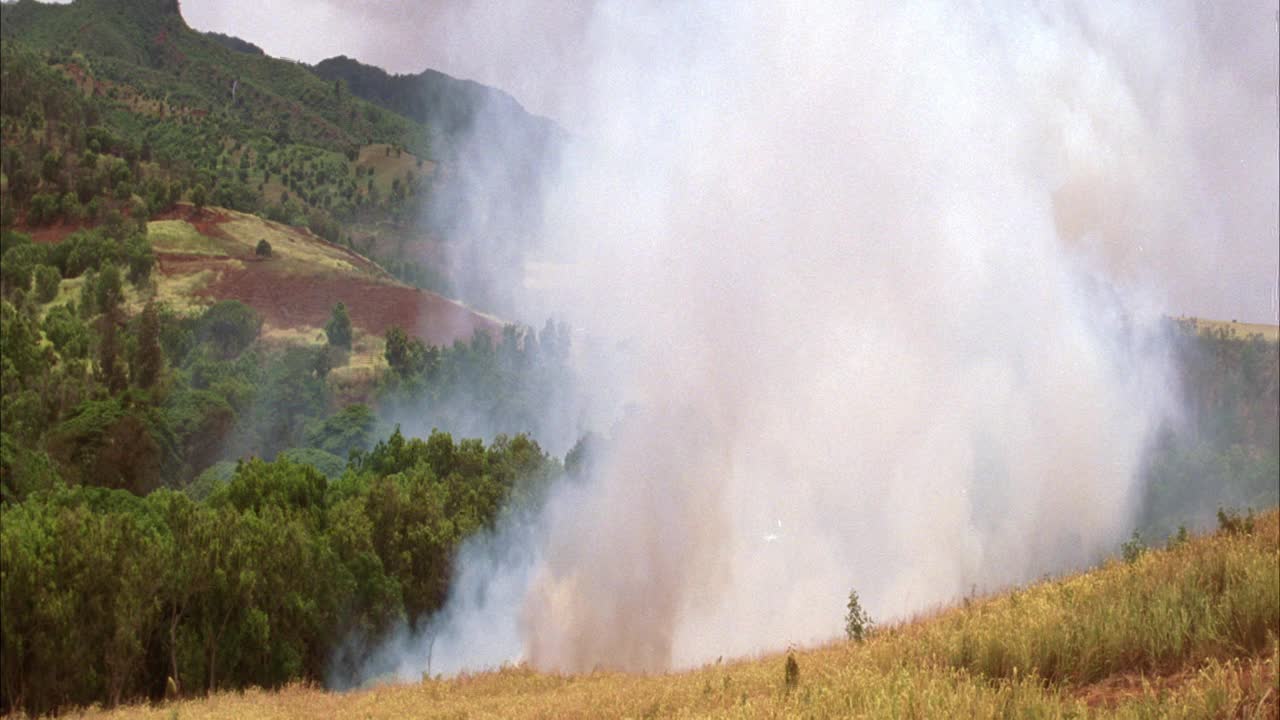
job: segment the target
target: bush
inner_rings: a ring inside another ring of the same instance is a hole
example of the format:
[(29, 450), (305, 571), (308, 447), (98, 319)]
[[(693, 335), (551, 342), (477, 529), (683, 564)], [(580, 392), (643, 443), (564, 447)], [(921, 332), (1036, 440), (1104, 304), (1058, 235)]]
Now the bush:
[(1147, 549), (1146, 545), (1142, 539), (1138, 531), (1135, 530), (1129, 540), (1122, 544), (1122, 556), (1125, 562), (1131, 563), (1136, 561)]
[(1219, 508), (1217, 512), (1218, 525), (1220, 530), (1230, 535), (1248, 535), (1254, 533), (1255, 519), (1251, 509), (1242, 517), (1238, 511)]
[(269, 258), (272, 256), (272, 247), (266, 239), (261, 239), (257, 244), (255, 251), (255, 253), (258, 257)]

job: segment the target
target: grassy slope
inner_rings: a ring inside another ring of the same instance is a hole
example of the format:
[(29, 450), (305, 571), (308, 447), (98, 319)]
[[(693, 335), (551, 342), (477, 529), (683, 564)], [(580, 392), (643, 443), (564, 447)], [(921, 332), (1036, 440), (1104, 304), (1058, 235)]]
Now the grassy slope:
[(1280, 341), (1280, 326), (1268, 324), (1254, 323), (1242, 323), (1234, 321), (1216, 320), (1201, 318), (1182, 318), (1192, 323), (1200, 332), (1211, 332), (1222, 330), (1233, 336), (1244, 339), (1256, 334), (1262, 336), (1263, 340), (1274, 343)]
[(86, 714), (90, 717), (222, 718), (441, 717), (1013, 717), (1276, 717), (1280, 652), (1280, 514), (1274, 511), (1259, 519), (1254, 533), (1205, 536), (1167, 550), (1147, 552), (1132, 563), (1113, 562), (1095, 571), (978, 600), (878, 632), (867, 643), (838, 643), (797, 653), (800, 683), (789, 692), (783, 682), (785, 655), (778, 654), (665, 675), (645, 676), (601, 672), (579, 676), (545, 675), (520, 667), (455, 679), (386, 686), (341, 695), (296, 685), (276, 692), (231, 693), (154, 707), (135, 707)]

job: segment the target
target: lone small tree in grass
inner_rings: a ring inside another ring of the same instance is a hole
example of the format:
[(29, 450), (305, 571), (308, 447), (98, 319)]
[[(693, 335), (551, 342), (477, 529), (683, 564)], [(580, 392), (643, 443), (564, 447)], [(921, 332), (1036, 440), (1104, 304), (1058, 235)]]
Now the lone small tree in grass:
[(266, 239), (262, 239), (256, 244), (255, 253), (258, 257), (265, 258), (270, 258), (272, 255), (272, 247)]
[(352, 343), (352, 335), (351, 322), (345, 304), (340, 301), (334, 306), (331, 317), (325, 328), (328, 344), (334, 346), (350, 350)]
[(873, 622), (867, 612), (861, 606), (857, 591), (851, 589), (848, 599), (845, 630), (847, 638), (854, 641), (861, 641), (865, 639), (873, 627)]

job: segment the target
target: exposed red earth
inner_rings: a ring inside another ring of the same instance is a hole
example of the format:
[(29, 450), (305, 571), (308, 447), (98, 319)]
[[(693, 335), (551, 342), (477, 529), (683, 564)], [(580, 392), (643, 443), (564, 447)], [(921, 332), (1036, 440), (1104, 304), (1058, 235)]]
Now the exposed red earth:
[[(332, 244), (304, 230), (262, 220), (267, 227), (290, 234), (299, 241), (327, 246), (356, 268), (358, 272), (319, 269), (300, 273), (296, 265), (257, 257), (249, 247), (222, 255), (157, 252), (157, 270), (162, 276), (172, 277), (212, 271), (212, 277), (191, 294), (211, 301), (235, 299), (254, 307), (270, 326), (278, 328), (322, 328), (327, 321), (334, 305), (340, 301), (346, 304), (352, 323), (359, 332), (380, 336), (393, 326), (399, 326), (431, 345), (448, 345), (457, 340), (469, 340), (477, 329), (496, 335), (501, 329), (500, 322), (432, 292), (406, 286), (363, 257), (342, 246)], [(235, 218), (228, 213), (216, 208), (197, 209), (182, 205), (155, 218), (185, 220), (207, 237), (236, 242), (220, 227)]]

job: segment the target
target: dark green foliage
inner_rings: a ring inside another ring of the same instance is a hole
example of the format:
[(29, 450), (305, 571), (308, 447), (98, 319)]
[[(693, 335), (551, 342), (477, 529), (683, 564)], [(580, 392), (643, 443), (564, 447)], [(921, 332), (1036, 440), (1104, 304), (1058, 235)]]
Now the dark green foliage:
[(121, 341), (119, 335), (119, 314), (115, 308), (111, 308), (98, 319), (99, 337), (97, 353), (97, 369), (96, 378), (110, 393), (116, 393), (124, 389), (126, 382), (125, 372), (121, 350)]
[(159, 341), (160, 323), (157, 307), (153, 301), (145, 306), (140, 318), (132, 367), (133, 383), (142, 389), (149, 389), (157, 382), (163, 369), (163, 352)]
[[(453, 442), (444, 434), (408, 441), (397, 433), (369, 453), (364, 470), (351, 469), (330, 486), (319, 466), (334, 459), (318, 450), (269, 463), (258, 460), (212, 467), (187, 494), (161, 490), (142, 497), (119, 491), (53, 485), (6, 509), (0, 531), (2, 638), (0, 645), (0, 698), (5, 708), (44, 713), (65, 705), (162, 697), (171, 677), (174, 691), (185, 694), (323, 678), (348, 631), (374, 636), (397, 622), (438, 608), (446, 595), (454, 551), (468, 533), (493, 524), (505, 493), (496, 469), (530, 462), (512, 457), (527, 450), (538, 459), (531, 471), (542, 476), (557, 469), (533, 444), (517, 439), (487, 449), (477, 441)], [(2, 468), (7, 489), (17, 449), (4, 439)], [(364, 650), (343, 645), (344, 662), (359, 662)], [(99, 407), (92, 412), (117, 417), (126, 410)], [(371, 471), (374, 466), (399, 468), (387, 476)]]
[(164, 408), (167, 424), (174, 436), (175, 443), (188, 468), (182, 475), (188, 477), (208, 467), (216, 461), (234, 428), (236, 414), (227, 400), (221, 394), (205, 389), (184, 389), (169, 396)]
[(350, 350), (352, 342), (352, 329), (349, 315), (344, 303), (338, 302), (333, 309), (331, 317), (325, 327), (325, 331), (329, 345)]
[(1240, 515), (1238, 511), (1219, 508), (1217, 512), (1218, 529), (1231, 535), (1245, 535), (1252, 534), (1254, 530), (1255, 520), (1252, 510), (1247, 511), (1245, 515)]
[(143, 235), (138, 234), (127, 237), (123, 244), (123, 251), (124, 261), (128, 270), (128, 281), (135, 286), (141, 286), (149, 277), (154, 264), (154, 256), (150, 244)]
[(106, 263), (98, 272), (94, 286), (93, 306), (97, 312), (107, 315), (115, 314), (124, 296), (122, 277), (118, 267), (113, 263)]
[(196, 337), (200, 342), (209, 341), (219, 352), (222, 358), (236, 357), (247, 348), (257, 337), (262, 325), (262, 318), (254, 309), (238, 301), (228, 300), (216, 303), (205, 312), (197, 324)]
[(90, 344), (89, 330), (80, 317), (67, 304), (52, 307), (45, 316), (43, 327), (45, 335), (50, 341), (59, 355), (66, 359), (87, 357)]
[(7, 295), (17, 290), (28, 291), (31, 287), (33, 273), (38, 266), (45, 261), (47, 254), (44, 246), (27, 243), (21, 243), (8, 249), (0, 259), (0, 282), (3, 286), (3, 292)]
[(86, 401), (67, 419), (53, 429), (48, 440), (49, 454), (60, 463), (68, 482), (112, 488), (126, 489), (142, 495), (162, 485), (163, 469), (173, 462), (175, 454), (173, 439), (159, 411), (143, 406), (127, 406), (119, 399)]
[(190, 198), (193, 205), (198, 209), (203, 208), (208, 199), (208, 192), (203, 184), (197, 184), (191, 191)]
[(398, 326), (393, 326), (386, 332), (384, 356), (392, 370), (403, 378), (412, 378), (427, 372), (438, 359), (438, 352), (433, 348), (429, 351), (420, 339), (409, 336)]
[(17, 502), (35, 492), (50, 490), (62, 482), (57, 469), (51, 458), (44, 452), (31, 449), (7, 432), (0, 432), (0, 502), (6, 503)]
[(255, 253), (258, 257), (269, 258), (272, 256), (272, 248), (270, 244), (266, 239), (262, 239), (256, 244)]
[(39, 335), (35, 324), (29, 316), (7, 300), (0, 300), (0, 360), (5, 375), (14, 374), (15, 380), (27, 377), (42, 370), (43, 356), (38, 346)]
[(373, 411), (365, 404), (353, 404), (322, 421), (311, 424), (306, 431), (306, 443), (309, 447), (319, 449), (345, 459), (352, 450), (366, 450), (373, 444), (379, 423)]
[(331, 453), (312, 447), (304, 448), (291, 448), (280, 453), (276, 458), (300, 465), (308, 465), (330, 480), (338, 478), (346, 468), (346, 460)]
[(42, 264), (36, 266), (34, 271), (35, 285), (35, 297), (38, 302), (47, 303), (53, 300), (57, 295), (60, 283), (62, 279), (61, 275), (57, 268)]
[(1146, 552), (1148, 548), (1142, 539), (1139, 532), (1135, 530), (1129, 540), (1122, 544), (1122, 557), (1124, 561), (1130, 563), (1134, 562)]

